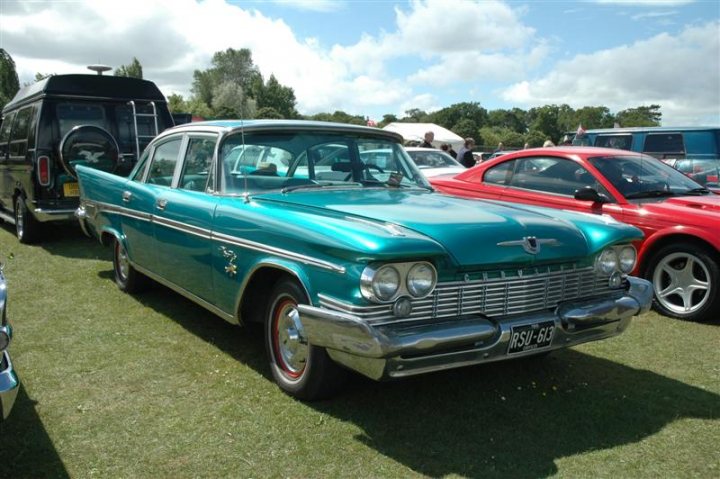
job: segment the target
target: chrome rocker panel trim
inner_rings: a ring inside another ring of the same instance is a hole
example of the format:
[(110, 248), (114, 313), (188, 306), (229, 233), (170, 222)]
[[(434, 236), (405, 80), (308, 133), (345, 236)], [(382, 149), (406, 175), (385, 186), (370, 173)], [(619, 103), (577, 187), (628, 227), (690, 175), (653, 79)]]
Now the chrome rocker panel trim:
[[(4, 350), (0, 352), (0, 364), (5, 364), (6, 368), (0, 371), (0, 414), (3, 420), (7, 418), (14, 404), (19, 388), (19, 381), (14, 369), (8, 352)], [(4, 333), (12, 340), (12, 328), (8, 325), (0, 327), (0, 331)]]
[[(646, 312), (651, 305), (653, 290), (651, 283), (642, 279), (628, 276), (626, 289), (609, 298), (580, 300), (563, 303), (552, 311), (505, 317), (498, 321), (476, 315), (410, 326), (396, 325), (370, 326), (367, 322), (353, 315), (307, 305), (297, 306), (308, 343), (326, 348), (331, 358), (347, 367), (375, 379), (400, 377), (470, 365), (532, 355), (618, 335), (628, 327), (632, 316)], [(554, 320), (555, 328), (553, 342), (549, 347), (507, 355), (512, 327)]]

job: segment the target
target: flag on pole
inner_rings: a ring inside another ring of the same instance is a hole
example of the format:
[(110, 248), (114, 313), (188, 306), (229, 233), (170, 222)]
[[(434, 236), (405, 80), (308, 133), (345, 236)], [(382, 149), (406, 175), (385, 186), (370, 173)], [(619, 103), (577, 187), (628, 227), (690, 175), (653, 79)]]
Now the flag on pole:
[(583, 137), (585, 135), (586, 131), (582, 126), (580, 123), (579, 125), (576, 132), (576, 137), (579, 138)]

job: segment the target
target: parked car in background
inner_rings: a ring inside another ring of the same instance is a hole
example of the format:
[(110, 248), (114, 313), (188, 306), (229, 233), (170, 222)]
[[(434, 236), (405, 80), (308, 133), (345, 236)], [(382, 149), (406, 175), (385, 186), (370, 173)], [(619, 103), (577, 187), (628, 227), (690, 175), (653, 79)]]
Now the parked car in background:
[(2, 269), (2, 264), (0, 264), (0, 421), (7, 418), (13, 406), (18, 392), (19, 384), (18, 378), (13, 368), (8, 349), (12, 336), (12, 329), (7, 319), (7, 288), (5, 278)]
[(644, 231), (645, 239), (637, 242), (638, 261), (635, 273), (651, 281), (654, 285), (656, 309), (665, 315), (690, 320), (720, 320), (720, 197), (681, 173), (653, 157), (627, 151), (586, 147), (558, 147), (522, 150), (487, 162), (452, 178), (440, 178), (431, 182), (439, 191), (464, 197), (494, 199), (590, 213), (602, 217), (610, 217), (636, 226)]
[(339, 385), (345, 367), (375, 379), (396, 378), (467, 365), (529, 356), (621, 334), (633, 317), (649, 308), (653, 290), (647, 281), (626, 275), (634, 267), (635, 250), (630, 243), (641, 240), (641, 230), (606, 218), (454, 198), (434, 193), (403, 147), (401, 135), (376, 128), (318, 122), (257, 120), (190, 123), (166, 131), (152, 141), (128, 179), (84, 166), (77, 166), (82, 202), (77, 214), (85, 230), (113, 249), (114, 280), (122, 291), (137, 292), (150, 277), (232, 323), (264, 323), (267, 355), (273, 377), (282, 390), (299, 398), (312, 399), (330, 395)]
[(664, 162), (691, 178), (702, 185), (720, 194), (720, 158), (702, 158), (696, 157), (694, 158), (672, 159), (663, 159)]
[(134, 166), (142, 150), (158, 133), (173, 124), (164, 96), (153, 82), (133, 78), (92, 75), (54, 75), (21, 89), (2, 111), (3, 120), (0, 129), (0, 219), (13, 223), (19, 240), (25, 244), (41, 239), (41, 223), (74, 220), (73, 214), (79, 203), (79, 192), (74, 167), (78, 164), (88, 165), (121, 175), (127, 175)]
[(406, 147), (406, 150), (415, 164), (426, 177), (448, 174), (455, 174), (464, 171), (466, 168), (448, 154), (440, 150), (430, 148), (410, 147)]

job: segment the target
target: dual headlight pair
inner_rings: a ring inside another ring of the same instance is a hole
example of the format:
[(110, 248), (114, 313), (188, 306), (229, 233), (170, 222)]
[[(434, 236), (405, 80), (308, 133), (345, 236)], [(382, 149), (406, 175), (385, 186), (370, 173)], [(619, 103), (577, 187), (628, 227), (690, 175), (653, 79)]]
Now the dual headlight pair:
[(610, 288), (619, 288), (622, 284), (622, 277), (632, 271), (636, 265), (637, 255), (635, 248), (631, 245), (619, 245), (605, 248), (597, 258), (596, 263), (596, 270), (606, 275), (610, 275), (609, 284)]
[(437, 273), (433, 265), (427, 262), (411, 262), (407, 263), (395, 263), (378, 266), (366, 266), (361, 276), (361, 293), (365, 298), (374, 302), (389, 302), (401, 296), (410, 296), (416, 299), (425, 297), (433, 291), (437, 282)]

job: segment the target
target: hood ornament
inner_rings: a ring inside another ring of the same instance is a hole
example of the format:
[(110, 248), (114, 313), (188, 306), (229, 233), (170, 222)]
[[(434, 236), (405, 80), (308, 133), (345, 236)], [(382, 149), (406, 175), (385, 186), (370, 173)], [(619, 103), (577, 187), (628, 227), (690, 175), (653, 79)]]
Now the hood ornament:
[(541, 245), (556, 246), (560, 243), (556, 239), (550, 238), (542, 239), (531, 236), (526, 236), (522, 240), (506, 241), (497, 243), (498, 246), (521, 246), (527, 253), (535, 255), (541, 251)]

